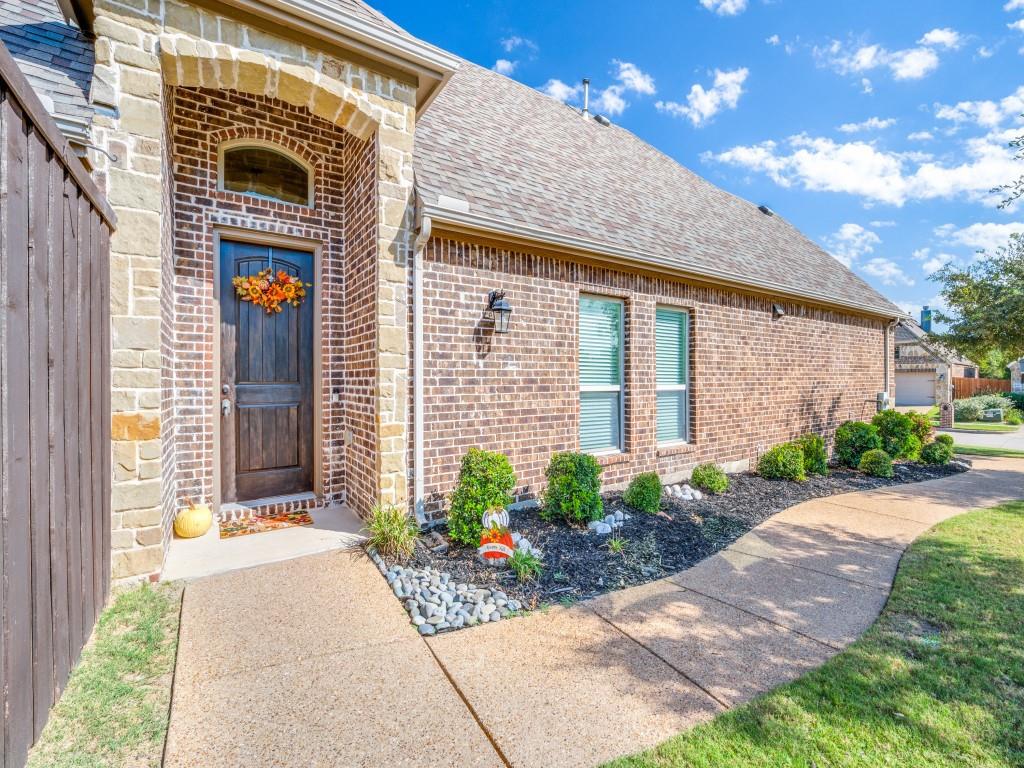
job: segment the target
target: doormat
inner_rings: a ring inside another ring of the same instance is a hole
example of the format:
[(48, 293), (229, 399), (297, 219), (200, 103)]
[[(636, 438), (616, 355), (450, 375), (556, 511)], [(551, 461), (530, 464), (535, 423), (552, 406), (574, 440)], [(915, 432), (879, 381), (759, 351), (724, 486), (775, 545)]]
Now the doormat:
[(291, 512), (279, 514), (262, 516), (249, 516), (219, 521), (219, 534), (222, 539), (242, 536), (293, 527), (311, 525), (314, 521), (308, 512)]

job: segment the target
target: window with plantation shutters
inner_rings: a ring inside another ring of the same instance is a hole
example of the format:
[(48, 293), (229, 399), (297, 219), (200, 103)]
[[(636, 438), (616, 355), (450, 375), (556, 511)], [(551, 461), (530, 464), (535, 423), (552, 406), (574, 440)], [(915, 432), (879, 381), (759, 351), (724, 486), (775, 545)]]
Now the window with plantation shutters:
[(580, 438), (580, 450), (588, 452), (616, 451), (622, 449), (623, 379), (623, 302), (619, 300), (581, 295), (579, 313)]
[(688, 435), (688, 312), (659, 307), (656, 311), (656, 369), (657, 409), (656, 426), (658, 443), (674, 443), (687, 441)]

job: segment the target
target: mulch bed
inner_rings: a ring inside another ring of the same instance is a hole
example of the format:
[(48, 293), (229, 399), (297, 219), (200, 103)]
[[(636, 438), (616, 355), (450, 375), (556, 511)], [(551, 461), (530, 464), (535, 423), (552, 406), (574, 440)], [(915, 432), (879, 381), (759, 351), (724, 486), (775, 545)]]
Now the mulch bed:
[(544, 572), (536, 582), (520, 584), (510, 571), (481, 564), (475, 549), (452, 544), (446, 553), (436, 553), (421, 544), (407, 565), (450, 573), (453, 581), (487, 587), (495, 585), (528, 608), (547, 603), (584, 599), (610, 591), (651, 581), (687, 569), (725, 547), (768, 518), (789, 507), (814, 498), (936, 479), (966, 471), (967, 465), (957, 462), (942, 466), (897, 464), (894, 479), (873, 478), (852, 470), (835, 468), (829, 477), (813, 476), (803, 483), (765, 479), (753, 473), (730, 475), (730, 488), (719, 497), (706, 494), (700, 501), (681, 501), (663, 496), (661, 514), (649, 515), (631, 510), (623, 504), (621, 492), (603, 494), (606, 515), (622, 509), (629, 517), (617, 534), (627, 542), (622, 554), (611, 553), (607, 546), (608, 536), (541, 520), (536, 509), (510, 512), (510, 529), (525, 536), (544, 553)]

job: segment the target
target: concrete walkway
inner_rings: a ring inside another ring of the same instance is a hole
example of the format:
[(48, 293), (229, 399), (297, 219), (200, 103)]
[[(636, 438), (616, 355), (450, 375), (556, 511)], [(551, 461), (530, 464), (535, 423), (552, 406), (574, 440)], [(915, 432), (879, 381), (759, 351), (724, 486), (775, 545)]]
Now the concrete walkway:
[(869, 627), (883, 607), (903, 549), (936, 522), (964, 511), (1024, 497), (1024, 460), (978, 459), (972, 472), (937, 481), (815, 500), (786, 510), (747, 534), (728, 549), (675, 576), (583, 603), (421, 640), (372, 563), (353, 553), (330, 553), (200, 580), (187, 586), (165, 766), (240, 766), (589, 766), (646, 748), (820, 665)]

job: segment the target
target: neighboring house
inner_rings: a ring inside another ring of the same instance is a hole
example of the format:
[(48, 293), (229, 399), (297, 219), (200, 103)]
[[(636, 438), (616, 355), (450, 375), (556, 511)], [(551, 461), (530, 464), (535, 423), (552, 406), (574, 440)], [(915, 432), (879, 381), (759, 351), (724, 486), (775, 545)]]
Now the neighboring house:
[[(680, 478), (701, 461), (744, 469), (766, 448), (810, 430), (829, 435), (842, 420), (871, 416), (880, 391), (892, 390), (892, 329), (900, 310), (776, 214), (718, 189), (621, 128), (417, 40), (357, 0), (248, 0), (243, 3), (83, 2), (69, 6), (95, 43), (92, 108), (90, 161), (119, 219), (111, 244), (114, 577), (154, 576), (162, 567), (175, 512), (189, 497), (262, 511), (347, 504), (362, 515), (379, 499), (409, 506), (425, 524), (441, 518), (464, 451), (475, 445), (509, 454), (525, 500), (538, 494), (552, 452), (583, 449), (600, 457), (606, 486), (621, 486), (645, 469)], [(308, 299), (273, 316), (237, 298), (231, 280), (269, 266), (312, 283)], [(500, 317), (488, 303), (491, 291), (503, 291), (512, 316), (506, 334)]]
[(979, 375), (977, 365), (929, 339), (930, 315), (926, 306), (922, 312), (922, 320), (929, 328), (909, 319), (902, 321), (896, 330), (895, 339), (896, 361), (896, 382), (895, 402), (897, 406), (931, 406), (952, 401), (953, 394), (953, 378), (975, 378)]
[(1007, 366), (1010, 372), (1011, 388), (1011, 392), (1024, 392), (1024, 358), (1015, 361)]

